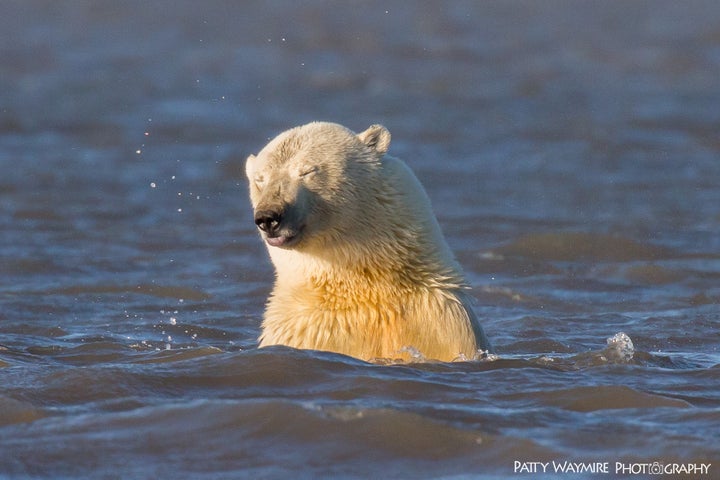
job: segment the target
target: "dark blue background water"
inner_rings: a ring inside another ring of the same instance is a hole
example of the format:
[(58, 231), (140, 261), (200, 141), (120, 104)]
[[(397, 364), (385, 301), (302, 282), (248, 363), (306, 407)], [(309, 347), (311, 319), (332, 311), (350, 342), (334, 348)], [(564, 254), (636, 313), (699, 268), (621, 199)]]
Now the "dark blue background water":
[[(515, 461), (565, 461), (634, 464), (712, 464), (710, 474), (720, 468), (720, 65), (720, 5), (716, 2), (267, 2), (26, 2), (4, 2), (0, 7), (0, 476), (11, 478), (256, 478), (299, 477), (472, 478), (476, 476), (515, 476)], [(315, 119), (337, 121), (357, 131), (381, 122), (394, 134), (390, 152), (406, 160), (426, 186), (445, 234), (472, 282), (479, 315), (499, 354), (495, 361), (382, 367), (327, 353), (255, 348), (262, 311), (274, 274), (253, 226), (243, 171), (244, 158), (286, 128)], [(623, 331), (634, 345), (605, 343)]]

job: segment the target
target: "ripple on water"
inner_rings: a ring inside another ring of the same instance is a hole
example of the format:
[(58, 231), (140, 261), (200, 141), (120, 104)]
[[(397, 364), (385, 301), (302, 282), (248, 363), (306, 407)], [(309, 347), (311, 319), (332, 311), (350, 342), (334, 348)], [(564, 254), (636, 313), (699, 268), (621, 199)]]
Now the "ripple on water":
[(645, 260), (654, 260), (676, 257), (678, 255), (668, 248), (638, 242), (634, 240), (620, 236), (581, 232), (550, 232), (552, 233), (531, 234), (520, 237), (506, 245), (494, 249), (495, 254), (506, 256), (520, 256), (530, 259), (558, 261), (608, 261), (621, 262)]
[[(268, 472), (268, 465), (277, 465), (277, 472), (289, 473), (297, 469), (306, 473), (317, 470), (325, 475), (341, 474), (350, 464), (356, 475), (371, 475), (381, 469), (389, 476), (398, 475), (412, 465), (428, 475), (461, 473), (471, 471), (491, 471), (503, 468), (518, 455), (539, 459), (557, 458), (557, 453), (528, 439), (484, 433), (439, 422), (420, 415), (391, 408), (360, 408), (327, 406), (283, 400), (199, 400), (138, 408), (128, 412), (87, 413), (77, 417), (70, 422), (58, 417), (31, 424), (22, 436), (9, 438), (0, 456), (1, 462), (12, 470), (33, 469), (38, 473), (70, 475), (94, 466), (98, 474), (108, 473), (121, 466), (125, 473), (132, 464), (128, 460), (150, 455), (157, 459), (156, 468), (174, 467), (190, 472), (195, 465), (210, 465), (222, 472)], [(62, 444), (63, 454), (75, 459), (73, 464), (64, 463), (60, 456), (52, 454)], [(47, 453), (43, 462), (33, 464), (40, 452)], [(138, 463), (141, 472), (148, 466)]]
[[(688, 408), (692, 406), (686, 401), (639, 391), (630, 387), (619, 385), (604, 385), (600, 386), (577, 387), (558, 390), (537, 392), (533, 394), (534, 400), (546, 406), (555, 407), (578, 412), (588, 412), (611, 409), (654, 408), (668, 407), (677, 408)], [(507, 396), (508, 400), (522, 400), (517, 397)]]

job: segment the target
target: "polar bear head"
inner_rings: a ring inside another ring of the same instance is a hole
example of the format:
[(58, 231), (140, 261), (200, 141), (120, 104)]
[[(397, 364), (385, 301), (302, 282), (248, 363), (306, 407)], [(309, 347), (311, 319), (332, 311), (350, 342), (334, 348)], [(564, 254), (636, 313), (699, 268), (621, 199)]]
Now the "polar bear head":
[(390, 144), (390, 133), (382, 125), (374, 125), (357, 135), (341, 125), (322, 122), (315, 122), (283, 132), (271, 141), (258, 154), (247, 157), (246, 168), (255, 223), (268, 246), (297, 250), (313, 246), (321, 248), (334, 242), (360, 238), (371, 222), (379, 199), (383, 193), (379, 191), (381, 161)]

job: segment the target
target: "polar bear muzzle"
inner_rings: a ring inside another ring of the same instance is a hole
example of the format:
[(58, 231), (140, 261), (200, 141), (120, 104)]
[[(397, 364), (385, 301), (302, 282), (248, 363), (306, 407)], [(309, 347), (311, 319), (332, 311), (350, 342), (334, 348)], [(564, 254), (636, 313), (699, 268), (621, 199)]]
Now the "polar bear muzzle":
[(254, 222), (263, 235), (268, 245), (276, 247), (283, 247), (287, 248), (295, 244), (299, 240), (299, 236), (304, 226), (293, 220), (292, 210), (287, 207), (282, 209), (261, 209), (257, 211), (254, 216)]

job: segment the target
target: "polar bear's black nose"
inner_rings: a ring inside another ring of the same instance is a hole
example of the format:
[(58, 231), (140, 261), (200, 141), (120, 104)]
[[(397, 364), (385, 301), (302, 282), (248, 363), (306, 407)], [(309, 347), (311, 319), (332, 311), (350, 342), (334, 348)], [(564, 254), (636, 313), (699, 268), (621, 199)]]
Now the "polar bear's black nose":
[(258, 228), (263, 231), (269, 234), (273, 234), (278, 230), (280, 223), (282, 219), (282, 215), (280, 212), (268, 210), (265, 210), (256, 212), (254, 220)]

